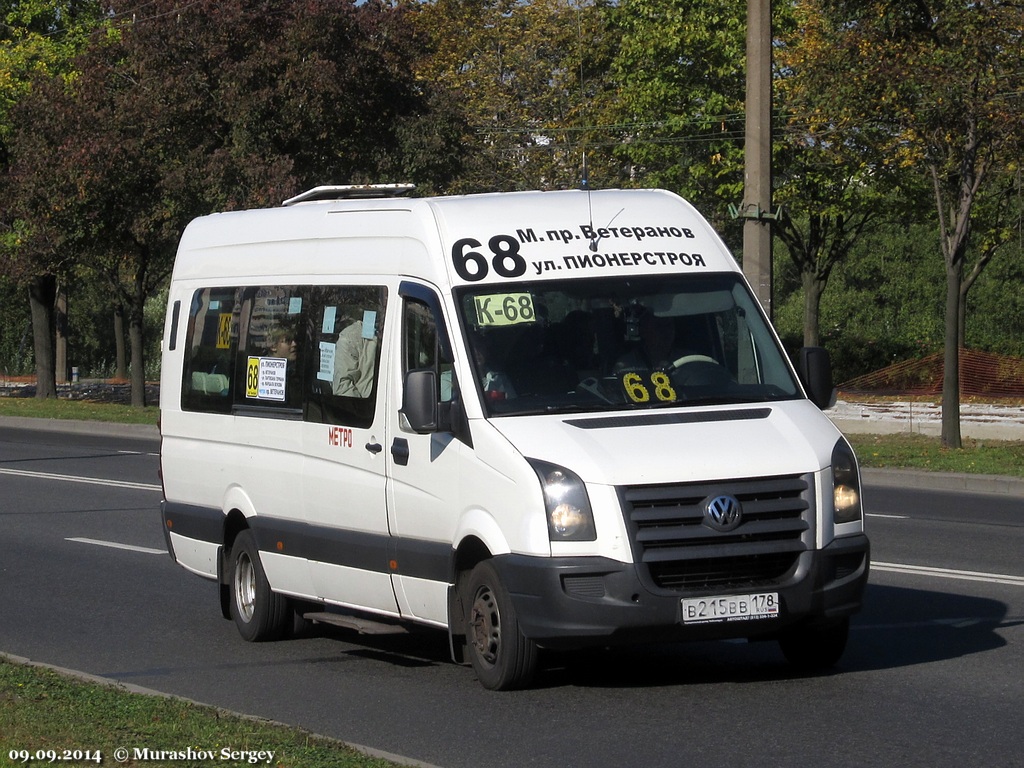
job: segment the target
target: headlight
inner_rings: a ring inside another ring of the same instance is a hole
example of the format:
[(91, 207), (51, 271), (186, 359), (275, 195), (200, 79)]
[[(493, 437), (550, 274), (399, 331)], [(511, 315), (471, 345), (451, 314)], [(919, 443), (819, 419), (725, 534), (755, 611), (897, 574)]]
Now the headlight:
[(862, 518), (860, 483), (858, 465), (854, 452), (843, 438), (839, 440), (832, 453), (832, 472), (834, 495), (834, 522), (838, 524), (856, 521)]
[(550, 541), (596, 541), (596, 529), (591, 508), (584, 484), (576, 474), (565, 468), (531, 458), (530, 462), (539, 477), (544, 498)]

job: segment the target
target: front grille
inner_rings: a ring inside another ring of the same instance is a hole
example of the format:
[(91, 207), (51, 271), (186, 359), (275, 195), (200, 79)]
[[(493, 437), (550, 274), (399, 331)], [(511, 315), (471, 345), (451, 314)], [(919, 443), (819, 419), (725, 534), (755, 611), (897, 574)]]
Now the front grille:
[[(796, 566), (800, 554), (814, 547), (814, 518), (813, 478), (810, 474), (701, 483), (625, 487), (619, 490), (640, 576), (656, 588), (682, 592), (771, 586), (785, 579)], [(722, 532), (705, 525), (704, 507), (707, 500), (723, 494), (734, 496), (742, 504), (742, 522), (734, 530)]]

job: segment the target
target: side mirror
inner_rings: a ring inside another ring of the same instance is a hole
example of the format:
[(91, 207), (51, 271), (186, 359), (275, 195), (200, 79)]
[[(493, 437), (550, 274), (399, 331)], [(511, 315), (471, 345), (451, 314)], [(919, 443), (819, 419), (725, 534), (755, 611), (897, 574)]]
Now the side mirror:
[(821, 347), (806, 347), (799, 350), (797, 365), (798, 374), (810, 400), (816, 405), (823, 410), (830, 408), (835, 404), (835, 397), (830, 358), (827, 351)]
[(414, 432), (420, 434), (429, 434), (437, 431), (439, 406), (437, 377), (434, 371), (430, 369), (408, 371), (405, 379), (402, 406), (400, 412)]

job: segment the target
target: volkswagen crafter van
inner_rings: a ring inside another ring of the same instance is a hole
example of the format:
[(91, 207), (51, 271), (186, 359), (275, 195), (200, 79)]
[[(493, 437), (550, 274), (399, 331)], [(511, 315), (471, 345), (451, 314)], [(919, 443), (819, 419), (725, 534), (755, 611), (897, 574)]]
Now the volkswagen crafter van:
[(534, 192), (414, 199), (394, 187), (319, 187), (274, 209), (213, 214), (191, 222), (181, 238), (170, 287), (161, 380), (163, 519), (167, 546), (176, 563), (220, 586), (221, 608), (250, 642), (282, 637), (301, 619), (381, 633), (425, 625), (448, 632), (454, 660), (470, 662), (484, 687), (502, 689), (526, 686), (537, 667), (539, 651), (655, 641), (733, 638), (777, 640), (788, 660), (806, 669), (830, 666), (845, 650), (850, 616), (859, 609), (869, 569), (857, 461), (848, 443), (822, 412), (833, 392), (827, 358), (821, 349), (804, 349), (792, 365), (731, 254), (696, 210), (674, 194), (655, 190)]

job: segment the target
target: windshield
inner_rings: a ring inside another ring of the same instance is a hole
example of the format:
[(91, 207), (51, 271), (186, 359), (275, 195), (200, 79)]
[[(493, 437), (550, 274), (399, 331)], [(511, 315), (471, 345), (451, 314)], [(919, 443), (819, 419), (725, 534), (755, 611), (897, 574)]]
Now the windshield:
[(469, 287), (457, 293), (462, 324), (474, 364), (475, 381), (489, 415), (592, 411), (714, 403), (757, 402), (798, 397), (801, 393), (751, 294), (736, 274), (553, 281)]

